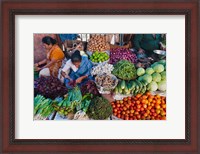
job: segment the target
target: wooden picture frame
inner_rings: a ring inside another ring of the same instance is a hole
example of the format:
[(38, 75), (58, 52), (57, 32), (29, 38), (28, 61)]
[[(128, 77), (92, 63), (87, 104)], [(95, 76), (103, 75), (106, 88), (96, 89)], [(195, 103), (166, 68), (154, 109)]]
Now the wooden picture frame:
[[(181, 153), (189, 153), (191, 154), (200, 153), (200, 135), (200, 125), (199, 127), (200, 119), (199, 90), (198, 73), (199, 65), (198, 58), (199, 60), (199, 37), (198, 35), (199, 17), (198, 13), (199, 9), (199, 1), (193, 0), (182, 0), (174, 1), (170, 0), (160, 1), (153, 1), (143, 2), (131, 0), (119, 1), (120, 0), (102, 1), (48, 1), (43, 0), (31, 1), (18, 1), (10, 0), (10, 1), (1, 1), (2, 13), (2, 49), (0, 53), (1, 61), (0, 69), (1, 71), (1, 101), (1, 119), (2, 145), (1, 153), (40, 152), (46, 152), (50, 153), (63, 152), (110, 152), (114, 153), (135, 152), (164, 153), (168, 152)], [(186, 74), (186, 78), (185, 82), (186, 86), (185, 107), (186, 105), (185, 116), (186, 116), (185, 121), (186, 138), (182, 140), (180, 139), (158, 139), (144, 139), (142, 140), (138, 139), (130, 140), (126, 139), (116, 140), (105, 140), (101, 139), (93, 140), (80, 140), (82, 139), (74, 140), (69, 139), (63, 140), (49, 140), (19, 139), (15, 139), (15, 15), (50, 15), (48, 14), (55, 15), (67, 14), (74, 15), (127, 15), (185, 15), (186, 19), (186, 29), (185, 33), (186, 37), (186, 53), (185, 51), (186, 63), (185, 68)]]

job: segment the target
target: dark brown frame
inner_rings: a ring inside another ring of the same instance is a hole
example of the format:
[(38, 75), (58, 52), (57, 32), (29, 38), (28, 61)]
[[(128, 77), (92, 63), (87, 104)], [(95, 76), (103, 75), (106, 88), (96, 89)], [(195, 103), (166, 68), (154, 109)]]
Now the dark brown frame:
[[(200, 109), (198, 103), (199, 99), (198, 94), (199, 90), (198, 71), (199, 66), (198, 61), (199, 54), (198, 53), (198, 20), (199, 2), (196, 0), (179, 0), (175, 1), (171, 0), (167, 0), (163, 1), (159, 0), (151, 0), (147, 2), (143, 2), (131, 0), (119, 1), (121, 0), (101, 1), (72, 1), (64, 2), (60, 0), (47, 2), (46, 0), (28, 1), (17, 1), (12, 0), (6, 1), (1, 2), (2, 8), (2, 39), (2, 49), (0, 53), (1, 61), (0, 69), (2, 74), (1, 85), (1, 106), (2, 112), (0, 116), (1, 120), (2, 149), (0, 152), (4, 153), (13, 152), (19, 153), (24, 152), (46, 152), (50, 153), (61, 152), (109, 152), (118, 153), (131, 152), (140, 153), (138, 152), (149, 153), (169, 153), (173, 152), (180, 153), (192, 153), (190, 154), (200, 153), (199, 136), (200, 132), (198, 122), (200, 123), (200, 113)], [(130, 140), (126, 139), (122, 140), (68, 140), (36, 140), (28, 139), (30, 140), (14, 139), (15, 133), (14, 131), (15, 127), (14, 115), (15, 115), (15, 41), (15, 21), (14, 23), (15, 15), (30, 15), (35, 14), (39, 15), (50, 14), (75, 14), (80, 15), (84, 14), (93, 15), (118, 15), (129, 14), (156, 15), (160, 14), (165, 15), (185, 15), (186, 19), (186, 53), (186, 63), (185, 67), (186, 75), (186, 103), (185, 101), (186, 109), (186, 138), (182, 140), (171, 139), (155, 140), (151, 139), (135, 140)]]

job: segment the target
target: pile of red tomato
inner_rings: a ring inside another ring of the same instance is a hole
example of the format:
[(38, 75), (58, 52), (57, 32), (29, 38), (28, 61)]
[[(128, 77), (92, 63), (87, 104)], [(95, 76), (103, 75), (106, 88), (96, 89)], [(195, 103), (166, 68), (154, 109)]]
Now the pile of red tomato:
[(144, 94), (138, 94), (136, 95), (137, 96), (127, 97), (122, 100), (116, 100), (113, 102), (111, 102), (113, 109), (113, 115), (121, 119), (126, 120), (166, 120), (166, 98), (167, 97), (158, 95), (153, 95), (149, 92), (148, 92)]

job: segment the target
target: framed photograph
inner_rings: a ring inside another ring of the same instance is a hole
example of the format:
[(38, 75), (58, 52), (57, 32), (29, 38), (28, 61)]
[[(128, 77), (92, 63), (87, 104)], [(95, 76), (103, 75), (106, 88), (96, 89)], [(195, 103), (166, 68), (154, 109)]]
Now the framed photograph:
[(198, 77), (199, 61), (198, 46), (199, 36), (199, 1), (179, 0), (175, 2), (171, 0), (142, 2), (134, 0), (120, 1), (116, 0), (106, 1), (31, 1), (13, 1), (1, 1), (2, 15), (2, 44), (1, 57), (2, 65), (0, 66), (2, 75), (1, 83), (2, 131), (2, 153), (20, 153), (24, 152), (31, 153), (43, 152), (52, 153), (69, 152), (86, 153), (92, 152), (123, 153), (129, 152), (136, 153), (189, 153), (193, 154), (200, 153), (199, 136), (199, 107), (198, 103), (199, 81)]

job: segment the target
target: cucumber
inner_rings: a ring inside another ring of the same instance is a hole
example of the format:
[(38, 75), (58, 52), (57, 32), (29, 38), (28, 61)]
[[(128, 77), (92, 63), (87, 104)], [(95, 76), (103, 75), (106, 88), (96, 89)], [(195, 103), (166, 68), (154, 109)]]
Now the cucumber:
[(123, 79), (121, 82), (121, 89), (125, 89), (126, 85), (125, 81)]

